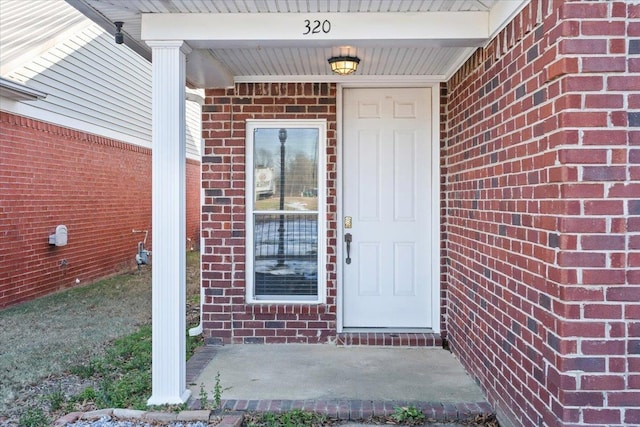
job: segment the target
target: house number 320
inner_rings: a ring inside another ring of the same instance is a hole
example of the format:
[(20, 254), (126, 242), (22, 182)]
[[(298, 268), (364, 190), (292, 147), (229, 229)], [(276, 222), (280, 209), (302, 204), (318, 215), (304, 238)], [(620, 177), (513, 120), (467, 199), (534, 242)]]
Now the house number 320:
[(328, 34), (331, 30), (331, 22), (328, 20), (319, 21), (321, 20), (304, 20), (304, 28), (303, 35), (307, 35), (323, 33)]

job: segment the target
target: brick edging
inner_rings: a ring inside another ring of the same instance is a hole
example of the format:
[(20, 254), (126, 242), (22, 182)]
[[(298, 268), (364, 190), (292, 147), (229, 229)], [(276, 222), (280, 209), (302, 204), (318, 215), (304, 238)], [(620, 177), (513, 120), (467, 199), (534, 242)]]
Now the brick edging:
[[(221, 405), (223, 410), (232, 412), (222, 415), (221, 421), (215, 425), (222, 427), (240, 427), (244, 418), (243, 411), (280, 413), (296, 409), (317, 413), (343, 421), (365, 421), (375, 417), (387, 417), (393, 414), (396, 407), (414, 406), (422, 411), (427, 419), (440, 422), (465, 420), (478, 415), (488, 415), (493, 413), (492, 407), (486, 402), (459, 402), (451, 403), (408, 401), (333, 400), (222, 400)], [(175, 413), (111, 408), (85, 412), (76, 412), (70, 413), (60, 418), (54, 423), (54, 427), (59, 427), (82, 420), (93, 421), (106, 417), (112, 417), (117, 419), (147, 421), (159, 423), (168, 423), (180, 421), (191, 421), (212, 422), (219, 416), (217, 411), (198, 409), (201, 401), (193, 399), (190, 404), (191, 409)]]
[(38, 119), (28, 117), (8, 112), (0, 111), (0, 123), (6, 123), (13, 126), (17, 126), (66, 138), (76, 141), (86, 142), (115, 148), (123, 150), (142, 153), (150, 156), (152, 151), (151, 148), (127, 142), (122, 141), (92, 133), (48, 122)]
[[(456, 402), (448, 403), (442, 402), (396, 401), (350, 400), (346, 399), (326, 400), (243, 400), (223, 399), (221, 405), (224, 410), (239, 413), (247, 411), (280, 413), (296, 409), (317, 413), (344, 421), (361, 421), (377, 417), (387, 417), (395, 413), (395, 408), (399, 407), (414, 406), (422, 411), (428, 419), (439, 421), (449, 421), (464, 420), (477, 415), (486, 415), (493, 414), (494, 410), (487, 401), (475, 402)], [(190, 409), (197, 409), (201, 403), (195, 398), (191, 403)]]
[(199, 377), (202, 372), (215, 356), (218, 348), (217, 346), (206, 345), (198, 347), (186, 363), (186, 384), (192, 384)]

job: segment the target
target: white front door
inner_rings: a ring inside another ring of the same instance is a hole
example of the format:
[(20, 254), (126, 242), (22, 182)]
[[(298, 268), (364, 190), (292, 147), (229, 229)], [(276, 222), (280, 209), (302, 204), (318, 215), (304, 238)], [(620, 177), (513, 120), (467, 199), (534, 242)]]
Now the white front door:
[[(431, 88), (344, 89), (343, 170), (343, 212), (344, 216), (343, 257), (343, 324), (344, 328), (432, 328), (432, 252), (432, 239), (438, 238), (439, 230), (431, 230), (432, 200), (432, 133)], [(345, 237), (347, 232), (351, 237), (348, 261)]]

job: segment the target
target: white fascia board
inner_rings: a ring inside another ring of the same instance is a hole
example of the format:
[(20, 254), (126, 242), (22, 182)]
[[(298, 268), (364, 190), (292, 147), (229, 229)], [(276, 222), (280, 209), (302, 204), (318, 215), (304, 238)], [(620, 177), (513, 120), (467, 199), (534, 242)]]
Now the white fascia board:
[(508, 1), (497, 1), (490, 10), (489, 17), (489, 36), (487, 42), (489, 42), (503, 29), (509, 24), (526, 5), (530, 3), (530, 0), (512, 0)]
[[(111, 20), (101, 13), (98, 6), (95, 7), (91, 5), (91, 0), (64, 0), (70, 5), (104, 29), (108, 34), (114, 34), (115, 30), (115, 26)], [(142, 57), (151, 62), (151, 50), (142, 43), (138, 42), (135, 38), (129, 35), (126, 30), (127, 28), (123, 27), (122, 31), (125, 35), (124, 40), (124, 44)], [(126, 21), (128, 20), (124, 18), (120, 20)]]
[[(352, 43), (378, 45), (383, 41), (389, 43), (413, 41), (438, 45), (459, 45), (476, 46), (485, 42), (489, 35), (489, 12), (416, 12), (412, 13), (282, 13), (166, 14), (142, 14), (142, 27), (141, 32), (143, 40), (186, 40), (194, 48), (202, 47), (197, 42), (204, 42), (208, 48), (218, 47), (283, 45), (312, 46)], [(316, 20), (319, 24), (318, 32), (305, 35), (309, 28), (314, 29)]]
[(447, 71), (446, 69), (445, 77), (442, 81), (446, 82), (464, 65), (475, 52), (478, 49), (475, 47), (471, 47), (466, 49), (463, 53), (461, 53), (451, 65)]

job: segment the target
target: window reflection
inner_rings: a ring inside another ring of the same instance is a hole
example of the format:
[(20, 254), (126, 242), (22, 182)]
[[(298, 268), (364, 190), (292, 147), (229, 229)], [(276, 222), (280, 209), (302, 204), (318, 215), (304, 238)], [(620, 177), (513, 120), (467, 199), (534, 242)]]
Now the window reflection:
[(318, 292), (318, 166), (319, 128), (256, 128), (253, 135), (253, 187), (254, 213), (253, 220), (254, 292), (256, 297), (275, 296), (317, 296)]
[[(316, 211), (318, 207), (318, 178), (317, 174), (318, 166), (318, 142), (319, 134), (318, 129), (285, 128), (286, 139), (281, 143), (281, 129), (261, 128), (254, 131), (254, 210), (259, 211), (286, 210), (305, 211)], [(281, 196), (284, 200), (281, 207)]]

